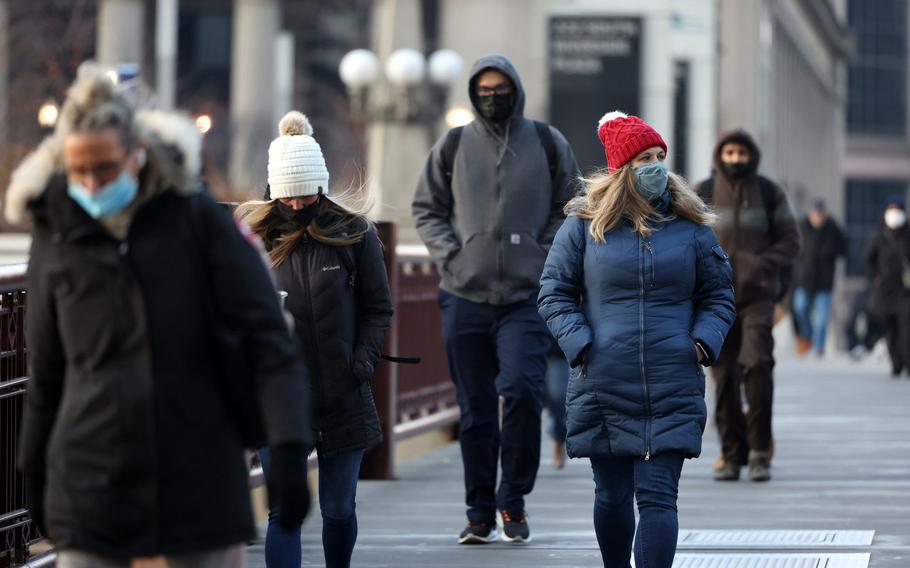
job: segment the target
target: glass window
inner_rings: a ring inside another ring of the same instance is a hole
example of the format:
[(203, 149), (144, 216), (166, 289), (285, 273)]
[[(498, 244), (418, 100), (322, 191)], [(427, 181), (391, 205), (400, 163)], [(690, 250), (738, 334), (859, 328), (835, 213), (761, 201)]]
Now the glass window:
[(884, 205), (891, 196), (898, 195), (904, 196), (906, 192), (906, 182), (896, 180), (876, 181), (851, 179), (847, 181), (846, 202), (846, 234), (848, 242), (847, 273), (851, 276), (862, 276), (864, 272), (863, 258), (866, 244), (882, 222)]
[(196, 59), (196, 66), (201, 69), (210, 68), (225, 68), (230, 66), (230, 55), (231, 23), (228, 14), (212, 13), (201, 13), (197, 16), (196, 25), (196, 43), (195, 47)]
[(857, 41), (857, 52), (850, 62), (848, 70), (847, 121), (849, 133), (904, 136), (906, 128), (907, 0), (848, 0), (848, 24)]

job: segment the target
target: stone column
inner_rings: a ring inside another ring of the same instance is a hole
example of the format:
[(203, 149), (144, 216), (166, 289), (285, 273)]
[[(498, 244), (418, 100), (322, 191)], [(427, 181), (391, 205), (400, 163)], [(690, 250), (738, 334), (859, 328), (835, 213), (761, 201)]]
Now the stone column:
[(156, 0), (156, 12), (156, 92), (159, 104), (163, 109), (174, 109), (176, 101), (176, 71), (178, 12), (178, 6), (179, 0)]
[(645, 15), (642, 46), (643, 50), (641, 73), (641, 87), (642, 117), (659, 132), (668, 141), (672, 141), (674, 137), (673, 126), (674, 83), (673, 60), (674, 55), (667, 48), (667, 38), (671, 38), (670, 17), (670, 9), (655, 10)]
[[(9, 90), (9, 17), (8, 4), (7, 0), (0, 0), (0, 152), (7, 148), (7, 143), (9, 124), (7, 113), (8, 112)], [(3, 180), (4, 188), (6, 180)]]
[(230, 110), (231, 128), (230, 181), (235, 197), (243, 198), (254, 188), (264, 188), (267, 177), (267, 152), (269, 143), (277, 134), (277, 125), (274, 121), (273, 103), (275, 99), (275, 39), (279, 34), (280, 4), (277, 0), (234, 0)]
[[(420, 244), (410, 213), (410, 207), (419, 174), (429, 150), (427, 126), (420, 124), (407, 124), (395, 122), (375, 122), (368, 128), (367, 141), (366, 177), (370, 188), (380, 205), (373, 213), (376, 218), (396, 222), (399, 242), (403, 244)], [(384, 64), (392, 52), (400, 48), (412, 48), (422, 51), (423, 47), (420, 23), (420, 0), (376, 0), (373, 10), (373, 50)], [(379, 104), (391, 102), (395, 95), (388, 84), (381, 82), (370, 89), (370, 101)]]
[(98, 24), (96, 40), (96, 59), (101, 63), (110, 65), (118, 63), (135, 63), (141, 65), (143, 61), (144, 15), (144, 2), (140, 0), (101, 0), (98, 9)]
[(295, 65), (294, 53), (295, 39), (293, 34), (289, 32), (282, 32), (275, 38), (275, 88), (273, 108), (273, 121), (276, 126), (286, 112), (292, 109)]

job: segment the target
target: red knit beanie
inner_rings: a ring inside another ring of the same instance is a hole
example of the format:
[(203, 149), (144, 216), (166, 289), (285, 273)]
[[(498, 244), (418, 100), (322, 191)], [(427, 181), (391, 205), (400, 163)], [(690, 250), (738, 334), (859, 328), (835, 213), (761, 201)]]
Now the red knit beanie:
[(598, 136), (604, 146), (608, 170), (612, 172), (617, 170), (626, 164), (642, 151), (655, 146), (659, 146), (666, 152), (667, 146), (660, 134), (644, 121), (635, 116), (629, 116), (619, 111), (614, 111), (603, 115), (598, 124)]

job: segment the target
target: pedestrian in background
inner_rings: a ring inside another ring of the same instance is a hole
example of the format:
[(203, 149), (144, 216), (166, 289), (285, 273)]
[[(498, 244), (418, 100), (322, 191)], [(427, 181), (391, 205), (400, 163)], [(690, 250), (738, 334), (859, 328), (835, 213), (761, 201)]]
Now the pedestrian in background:
[(565, 441), (566, 437), (566, 398), (569, 375), (569, 367), (565, 356), (554, 340), (547, 355), (546, 388), (546, 397), (550, 420), (548, 431), (552, 444), (552, 452), (551, 463), (555, 469), (560, 470), (565, 467), (566, 459)]
[[(751, 481), (768, 481), (771, 476), (772, 421), (774, 348), (772, 332), (775, 308), (788, 284), (782, 276), (798, 256), (801, 245), (798, 225), (785, 193), (769, 179), (759, 174), (760, 150), (751, 136), (743, 130), (734, 130), (720, 135), (714, 151), (714, 170), (711, 178), (698, 185), (698, 192), (717, 214), (716, 232), (720, 243), (730, 255), (734, 274), (737, 318), (725, 343), (713, 375), (716, 385), (716, 407), (714, 416), (720, 435), (723, 459), (714, 479), (726, 481), (738, 480), (742, 467), (748, 463)], [(744, 389), (749, 411), (744, 413), (742, 395)]]
[(891, 376), (897, 378), (910, 367), (910, 232), (907, 227), (906, 203), (903, 197), (895, 196), (888, 201), (884, 214), (884, 223), (876, 231), (868, 245), (865, 257), (866, 272), (871, 288), (868, 308), (883, 326), (892, 367)]
[[(265, 201), (248, 202), (238, 207), (237, 213), (263, 241), (269, 253), (278, 287), (288, 293), (286, 308), (293, 317), (296, 337), (311, 375), (314, 402), (312, 427), (315, 436), (319, 468), (319, 501), (323, 523), (322, 540), (326, 568), (347, 568), (350, 564), (358, 529), (355, 503), (357, 482), (364, 450), (381, 442), (382, 434), (372, 392), (371, 382), (393, 311), (381, 244), (372, 223), (364, 216), (367, 208), (346, 204), (345, 196), (334, 199), (329, 196), (329, 176), (320, 146), (313, 137), (313, 129), (304, 114), (294, 111), (287, 113), (279, 124), (279, 136), (269, 145), (268, 188)], [(281, 526), (281, 503), (271, 502), (265, 549), (268, 568), (299, 568), (301, 564), (301, 526)], [(259, 451), (267, 479), (279, 463), (272, 447)]]
[[(544, 267), (538, 304), (541, 313), (572, 367), (567, 406), (567, 449), (570, 457), (590, 457), (595, 483), (594, 524), (604, 566), (628, 567), (634, 540), (635, 566), (671, 568), (678, 536), (677, 495), (683, 460), (699, 456), (706, 419), (704, 375), (701, 367), (715, 362), (735, 315), (730, 264), (711, 227), (714, 217), (681, 177), (667, 172), (667, 146), (660, 134), (639, 118), (614, 111), (601, 118), (597, 134), (604, 146), (609, 172), (587, 181), (587, 194), (574, 199), (566, 209), (570, 215), (557, 235)], [(641, 518), (636, 530), (634, 514), (635, 501)]]
[[(255, 537), (249, 494), (244, 434), (250, 427), (229, 411), (232, 401), (259, 405), (269, 443), (285, 456), (281, 473), (271, 487), (286, 524), (300, 524), (307, 510), (306, 459), (312, 440), (307, 424), (307, 387), (305, 372), (283, 318), (274, 286), (255, 249), (246, 241), (227, 212), (198, 189), (201, 139), (193, 123), (183, 116), (159, 111), (137, 111), (100, 65), (85, 62), (68, 93), (55, 132), (15, 171), (6, 199), (6, 215), (13, 223), (31, 217), (33, 238), (28, 273), (27, 339), (29, 348), (30, 379), (23, 423), (20, 463), (27, 485), (32, 520), (57, 548), (59, 568), (128, 568), (134, 558), (164, 556), (170, 568), (242, 567), (245, 543)], [(224, 368), (225, 348), (221, 335), (229, 330), (235, 334), (250, 376)], [(247, 392), (249, 399), (235, 401), (231, 392)]]
[(832, 303), (834, 279), (837, 259), (846, 254), (846, 239), (841, 229), (835, 221), (829, 217), (824, 200), (817, 200), (801, 223), (800, 230), (803, 240), (803, 249), (796, 267), (796, 286), (793, 297), (793, 315), (797, 322), (798, 333), (797, 342), (797, 353), (803, 355), (811, 349), (819, 358), (824, 354), (827, 330)]
[[(412, 207), (417, 230), (436, 263), (441, 279), (439, 297), (448, 362), (461, 412), (459, 440), (463, 457), (468, 524), (459, 536), (459, 544), (488, 543), (498, 538), (494, 519), (502, 526), (504, 541), (527, 542), (531, 538), (525, 510), (525, 496), (533, 490), (540, 460), (541, 406), (547, 351), (552, 340), (535, 306), (541, 270), (553, 238), (564, 219), (563, 207), (577, 190), (578, 167), (569, 144), (557, 129), (524, 117), (525, 93), (515, 67), (502, 55), (486, 55), (474, 63), (468, 88), (477, 119), (466, 126), (452, 129), (433, 146), (418, 184)], [(499, 462), (502, 470), (498, 491), (496, 485)], [(499, 396), (504, 400), (500, 427)]]
[(867, 284), (860, 292), (853, 297), (850, 306), (850, 312), (845, 323), (844, 333), (847, 341), (847, 348), (849, 356), (854, 360), (859, 360), (865, 355), (871, 353), (879, 340), (883, 335), (881, 324), (876, 316), (869, 308), (869, 299), (871, 292), (871, 286)]

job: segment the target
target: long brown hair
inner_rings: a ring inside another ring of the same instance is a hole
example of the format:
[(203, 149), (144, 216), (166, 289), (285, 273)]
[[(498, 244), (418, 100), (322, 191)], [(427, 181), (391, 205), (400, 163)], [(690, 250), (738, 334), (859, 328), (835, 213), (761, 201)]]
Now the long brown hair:
[[(349, 191), (332, 199), (320, 194), (318, 216), (306, 226), (287, 231), (286, 222), (276, 209), (282, 205), (277, 199), (267, 201), (253, 200), (242, 203), (235, 209), (235, 216), (249, 225), (251, 230), (270, 246), (269, 255), (273, 267), (277, 267), (290, 257), (302, 237), (306, 235), (321, 243), (331, 246), (347, 246), (360, 242), (369, 231), (373, 230), (374, 224), (365, 216), (374, 203), (362, 192), (356, 192), (360, 196), (355, 196), (353, 191)], [(325, 225), (321, 224), (327, 218), (332, 220)], [(328, 211), (335, 215), (325, 215)], [(278, 237), (272, 237), (278, 231)]]
[(602, 171), (592, 177), (583, 180), (586, 186), (586, 192), (570, 201), (566, 206), (565, 211), (567, 215), (573, 215), (591, 221), (589, 233), (598, 242), (605, 242), (605, 233), (612, 231), (624, 218), (632, 223), (636, 232), (644, 236), (649, 236), (652, 232), (652, 224), (677, 216), (690, 220), (698, 224), (712, 225), (716, 217), (682, 177), (673, 173), (669, 173), (670, 214), (666, 216), (660, 214), (636, 189), (636, 176), (632, 165), (628, 163), (614, 172)]

